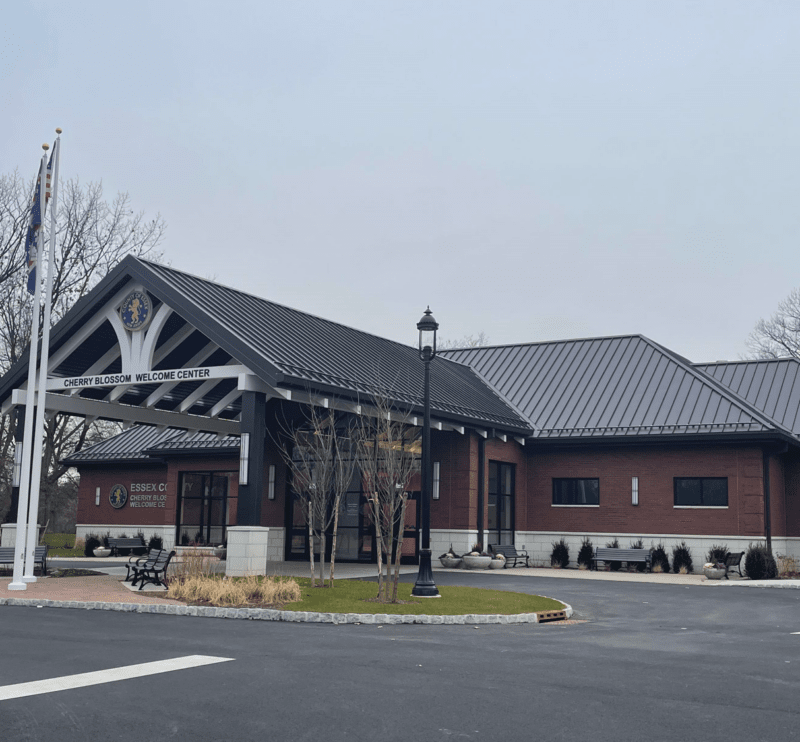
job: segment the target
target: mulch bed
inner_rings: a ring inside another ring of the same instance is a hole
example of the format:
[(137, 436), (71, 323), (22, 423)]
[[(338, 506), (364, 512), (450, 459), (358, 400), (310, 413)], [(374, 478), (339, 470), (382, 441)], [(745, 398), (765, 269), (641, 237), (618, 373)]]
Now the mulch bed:
[(61, 569), (50, 572), (48, 576), (52, 578), (73, 577), (96, 576), (103, 576), (105, 573), (85, 569), (75, 568), (67, 568), (65, 569)]

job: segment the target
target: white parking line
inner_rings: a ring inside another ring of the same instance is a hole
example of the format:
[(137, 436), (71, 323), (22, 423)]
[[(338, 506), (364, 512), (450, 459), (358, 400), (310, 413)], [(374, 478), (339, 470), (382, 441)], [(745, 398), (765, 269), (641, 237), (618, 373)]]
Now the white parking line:
[(0, 701), (65, 690), (142, 677), (151, 675), (234, 660), (230, 658), (197, 655), (193, 655), (172, 659), (132, 665), (104, 670), (3, 686), (0, 687)]

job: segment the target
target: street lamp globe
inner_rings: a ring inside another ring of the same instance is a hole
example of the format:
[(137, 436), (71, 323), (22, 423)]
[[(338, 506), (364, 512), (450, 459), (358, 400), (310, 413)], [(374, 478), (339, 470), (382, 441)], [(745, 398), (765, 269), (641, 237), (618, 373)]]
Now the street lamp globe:
[(427, 359), (432, 359), (436, 354), (436, 341), (437, 331), (439, 326), (428, 307), (420, 321), (416, 324), (419, 331), (419, 350), (420, 356), (424, 361), (427, 355)]

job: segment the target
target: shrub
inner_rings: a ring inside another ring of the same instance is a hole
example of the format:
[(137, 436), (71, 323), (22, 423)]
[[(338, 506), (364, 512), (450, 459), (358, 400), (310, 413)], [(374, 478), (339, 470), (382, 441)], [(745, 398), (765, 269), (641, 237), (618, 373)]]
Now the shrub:
[(592, 558), (594, 554), (594, 549), (591, 540), (587, 537), (583, 537), (577, 558), (577, 562), (579, 567), (589, 568), (591, 565)]
[(170, 581), (167, 595), (171, 598), (191, 602), (208, 603), (212, 605), (239, 607), (249, 605), (281, 605), (288, 602), (296, 602), (302, 599), (302, 594), (297, 582), (290, 578), (280, 578), (253, 576), (228, 580), (200, 575), (196, 575), (182, 579), (177, 578)]
[(777, 555), (776, 560), (779, 577), (796, 578), (800, 572), (800, 565), (796, 559), (787, 555)]
[[(643, 540), (641, 537), (635, 541), (632, 541), (629, 548), (634, 549), (645, 549)], [(635, 562), (626, 566), (634, 566), (637, 572), (644, 572), (646, 568), (646, 564), (642, 562)]]
[(724, 563), (729, 553), (730, 553), (726, 545), (712, 545), (707, 555), (707, 562), (715, 565), (720, 562)]
[(163, 541), (162, 537), (154, 534), (150, 538), (147, 542), (147, 550), (158, 549), (163, 549)]
[[(611, 561), (609, 563), (611, 571), (618, 571), (621, 569), (622, 563), (621, 561)], [(620, 548), (619, 540), (615, 537), (613, 541), (609, 543), (605, 543), (607, 548)]]
[(693, 572), (693, 564), (689, 548), (683, 540), (679, 545), (674, 546), (672, 551), (673, 559), (673, 564), (672, 568), (674, 573), (686, 574)]
[(563, 536), (559, 541), (552, 544), (553, 548), (551, 554), (550, 562), (552, 567), (559, 566), (557, 567), (566, 568), (569, 563), (569, 548)]
[(658, 572), (669, 573), (670, 569), (669, 559), (664, 546), (662, 542), (652, 548), (652, 560), (651, 562), (653, 571)]
[(94, 557), (93, 550), (101, 546), (101, 540), (97, 534), (88, 534), (85, 539), (84, 546), (84, 555), (88, 557)]
[(777, 565), (773, 556), (764, 544), (751, 544), (748, 549), (745, 556), (745, 570), (749, 578), (754, 580), (771, 579), (776, 579), (778, 576), (778, 570)]

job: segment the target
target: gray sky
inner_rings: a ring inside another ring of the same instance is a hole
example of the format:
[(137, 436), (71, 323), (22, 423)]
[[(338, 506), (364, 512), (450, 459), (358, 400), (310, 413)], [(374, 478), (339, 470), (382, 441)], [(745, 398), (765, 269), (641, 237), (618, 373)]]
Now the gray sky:
[(416, 342), (415, 324), (429, 303), (446, 339), (484, 331), (493, 344), (639, 332), (698, 362), (737, 358), (752, 327), (799, 283), (796, 254), (800, 195), (799, 144), (800, 4), (793, 2), (526, 1), (280, 2), (16, 2), (5, 6), (0, 31), (1, 171), (33, 176), (43, 143), (63, 127), (61, 176), (103, 182), (107, 197), (127, 190), (135, 208), (162, 214), (169, 226), (163, 248), (172, 266), (408, 344)]

